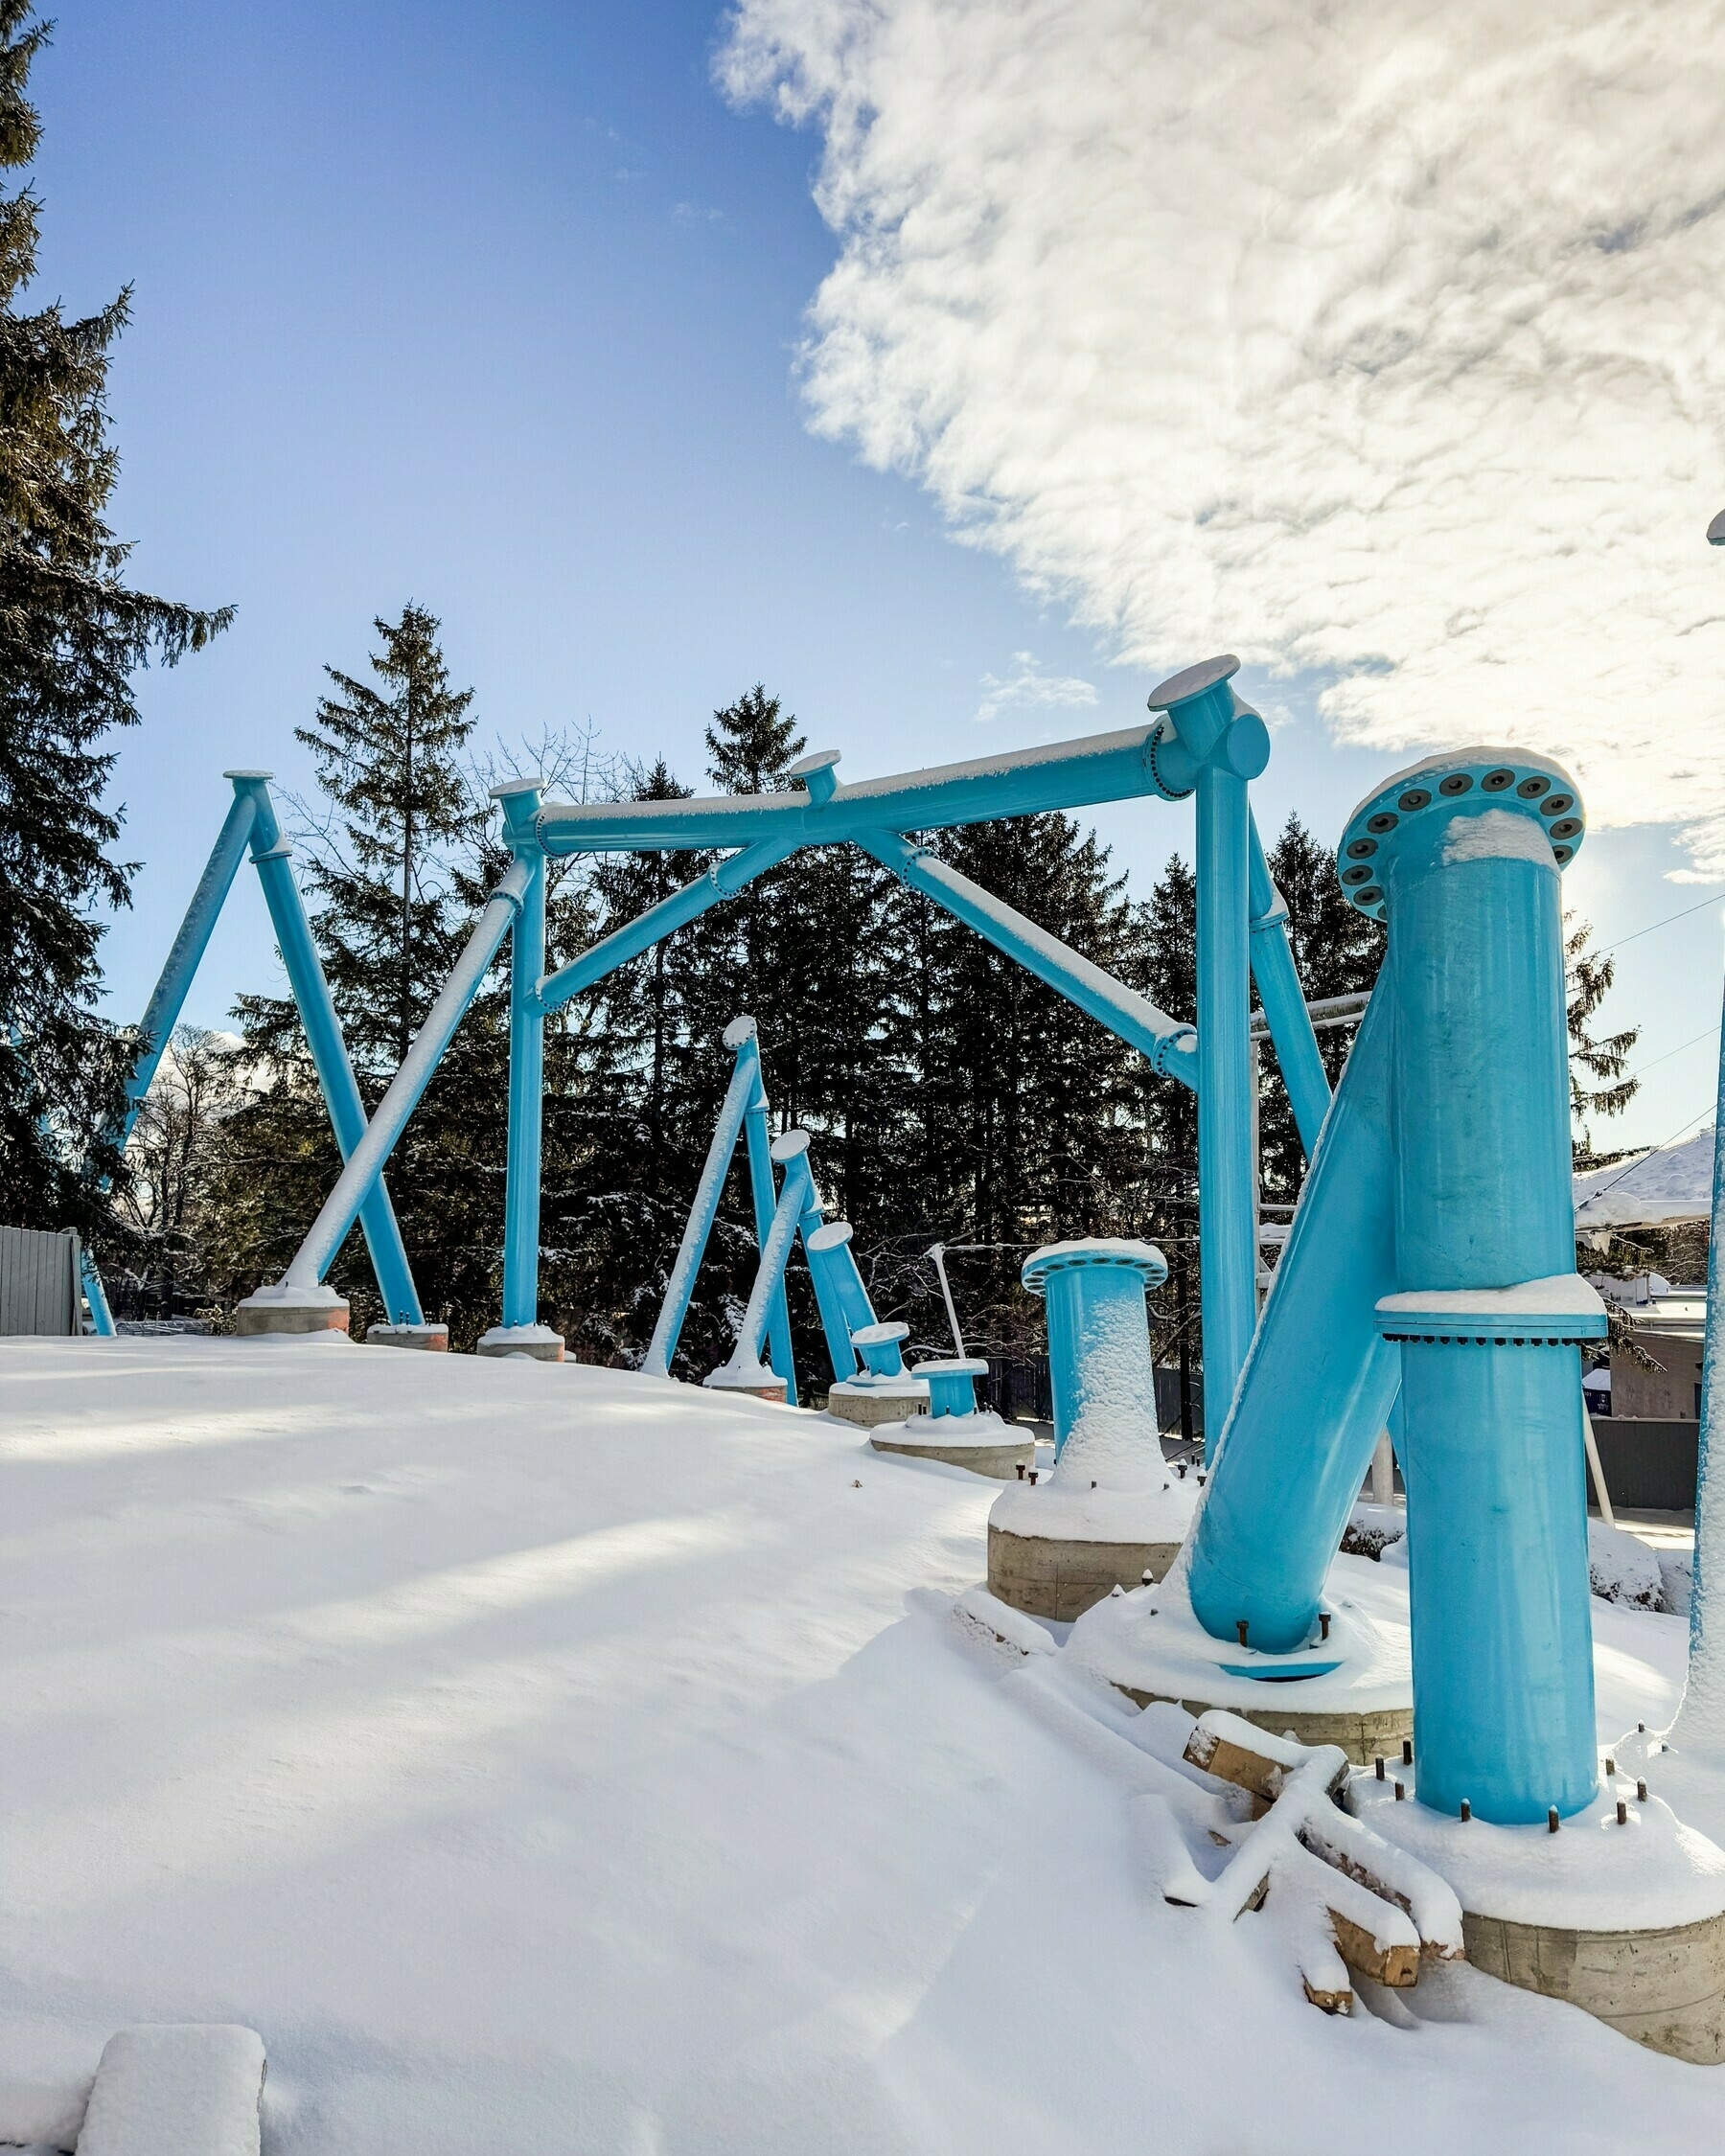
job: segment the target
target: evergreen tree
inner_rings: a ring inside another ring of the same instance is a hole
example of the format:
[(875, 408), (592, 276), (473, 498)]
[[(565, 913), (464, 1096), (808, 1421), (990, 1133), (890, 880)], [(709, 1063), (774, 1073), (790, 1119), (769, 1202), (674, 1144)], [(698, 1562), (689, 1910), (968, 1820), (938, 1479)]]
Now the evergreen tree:
[[(104, 409), (110, 351), (129, 314), (129, 287), (95, 315), (68, 321), (58, 304), (28, 313), (18, 304), (36, 268), (39, 201), (27, 187), (0, 198), (0, 1189), (8, 1221), (49, 1228), (75, 1227), (99, 1246), (111, 1231), (101, 1185), (123, 1169), (112, 1136), (137, 1044), (95, 1016), (101, 908), (126, 905), (133, 867), (111, 857), (121, 821), (102, 801), (115, 754), (101, 745), (110, 731), (138, 722), (131, 676), (153, 654), (170, 665), (227, 625), (232, 609), (203, 611), (138, 592), (122, 581), (129, 551), (104, 519), (119, 469)], [(0, 0), (0, 167), (27, 167), (39, 145), (40, 120), (26, 95), (29, 73), (50, 27), (31, 20), (28, 0)]]
[[(1271, 874), (1288, 908), (1287, 933), (1303, 997), (1309, 1002), (1371, 990), (1386, 944), (1384, 929), (1347, 903), (1338, 879), (1334, 853), (1317, 843), (1296, 814), (1290, 814), (1279, 838), (1266, 856)], [(1269, 1199), (1295, 1200), (1303, 1181), (1306, 1161), (1271, 1044), (1260, 1048), (1259, 1142), (1263, 1194)], [(1356, 1028), (1339, 1025), (1319, 1030), (1316, 1037), (1332, 1091), (1339, 1081)]]
[(1566, 1003), (1572, 1114), (1577, 1129), (1573, 1139), (1574, 1164), (1578, 1169), (1599, 1163), (1586, 1119), (1591, 1113), (1610, 1117), (1622, 1113), (1639, 1089), (1639, 1079), (1626, 1075), (1627, 1060), (1639, 1038), (1639, 1027), (1601, 1037), (1593, 1032), (1592, 1021), (1615, 981), (1615, 960), (1610, 955), (1589, 952), (1592, 926), (1583, 922), (1571, 927), (1573, 916), (1565, 914)]
[[(1197, 1183), (1197, 1099), (1193, 1090), (1139, 1064), (1140, 1111), (1147, 1184), (1144, 1232), (1162, 1249), (1169, 1266), (1169, 1280), (1151, 1303), (1153, 1342), (1157, 1362), (1178, 1364), (1182, 1374), (1181, 1429), (1190, 1438), (1199, 1427), (1201, 1343)], [(1130, 982), (1173, 1019), (1196, 1022), (1196, 877), (1177, 853), (1138, 910), (1143, 956)]]
[[(481, 834), (487, 811), (475, 804), (459, 757), (472, 732), (472, 690), (451, 690), (433, 615), (410, 602), (398, 621), (374, 623), (384, 647), (371, 661), (382, 689), (328, 667), (335, 692), (321, 699), (314, 724), (298, 732), (313, 754), (324, 808), (307, 815), (303, 878), (315, 907), (310, 922), (369, 1114), (382, 1094), (453, 964), (501, 857), (487, 857)], [(389, 1161), (388, 1181), (426, 1316), (447, 1321), (462, 1345), (494, 1319), (501, 1232), (507, 1068), (507, 1000), (496, 985), (471, 1009)], [(227, 1125), (231, 1223), (226, 1265), (241, 1276), (268, 1277), (288, 1262), (339, 1170), (339, 1159), (293, 1000), (248, 995), (238, 1003), (248, 1056), (264, 1083), (256, 1099)], [(378, 1314), (376, 1287), (357, 1227), (331, 1269), (331, 1280), (354, 1304), (356, 1332)]]

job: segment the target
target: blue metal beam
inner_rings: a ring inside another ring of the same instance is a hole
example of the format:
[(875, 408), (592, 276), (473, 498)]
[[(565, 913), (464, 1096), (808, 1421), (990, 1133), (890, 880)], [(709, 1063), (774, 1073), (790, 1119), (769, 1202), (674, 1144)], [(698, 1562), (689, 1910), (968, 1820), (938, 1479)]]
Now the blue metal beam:
[(803, 760), (811, 783), (805, 788), (766, 795), (581, 805), (548, 803), (540, 813), (540, 837), (548, 854), (740, 848), (773, 839), (790, 852), (802, 845), (856, 838), (862, 832), (935, 829), (1139, 797), (1179, 797), (1158, 767), (1166, 745), (1157, 747), (1163, 722), (1147, 726), (842, 787), (831, 782), (832, 754)]

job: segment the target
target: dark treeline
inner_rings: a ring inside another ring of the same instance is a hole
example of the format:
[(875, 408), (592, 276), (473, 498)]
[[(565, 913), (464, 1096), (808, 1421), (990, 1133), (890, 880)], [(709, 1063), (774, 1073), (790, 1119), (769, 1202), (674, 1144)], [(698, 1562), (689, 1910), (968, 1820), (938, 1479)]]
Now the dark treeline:
[[(629, 1365), (645, 1348), (729, 1071), (723, 1028), (745, 1010), (758, 1021), (775, 1127), (805, 1126), (828, 1213), (849, 1218), (879, 1311), (909, 1321), (913, 1342), (939, 1350), (949, 1340), (928, 1249), (942, 1240), (972, 1350), (1024, 1350), (1040, 1342), (1041, 1308), (1016, 1285), (1027, 1250), (1053, 1237), (1099, 1233), (1153, 1236), (1184, 1273), (1196, 1353), (1194, 1098), (953, 919), (850, 847), (802, 854), (678, 932), (556, 1015), (547, 1031), (540, 1313), (584, 1359)], [(496, 771), (469, 762), (469, 697), (449, 687), (431, 616), (410, 606), (396, 624), (380, 622), (375, 686), (337, 673), (309, 729), (321, 798), (301, 808), (300, 876), (368, 1108), (376, 1103), (448, 970), (486, 888), (505, 864), (483, 796)], [(185, 1194), (139, 1156), (133, 1230), (163, 1221), (127, 1299), (138, 1307), (220, 1307), (284, 1268), (338, 1165), (292, 1004), (253, 995), (239, 1005), (242, 1049), (183, 1040), (144, 1136), (184, 1164)], [(499, 962), (397, 1150), (388, 1178), (425, 1305), (464, 1347), (496, 1316), (504, 1172), (507, 995)], [(1053, 814), (929, 836), (940, 858), (1179, 1017), (1194, 1007), (1194, 880), (1177, 857), (1146, 901), (1133, 901), (1093, 835)], [(1273, 853), (1310, 996), (1370, 984), (1378, 932), (1342, 904), (1329, 858), (1292, 818)], [(552, 963), (561, 963), (703, 871), (702, 856), (635, 855), (553, 864)], [(807, 744), (794, 718), (759, 684), (712, 718), (702, 789), (771, 792)], [(681, 1343), (678, 1369), (697, 1377), (724, 1358), (755, 1254), (740, 1156)], [(1267, 1188), (1292, 1189), (1300, 1163), (1269, 1057), (1262, 1113)], [(356, 1229), (331, 1273), (362, 1326), (378, 1310), (363, 1241)], [(662, 763), (598, 773), (603, 791), (650, 799), (693, 791)], [(591, 743), (540, 745), (552, 794), (594, 785)], [(828, 1375), (801, 1268), (791, 1281), (800, 1370), (820, 1382)], [(1158, 1305), (1165, 1351), (1175, 1345), (1180, 1281)]]

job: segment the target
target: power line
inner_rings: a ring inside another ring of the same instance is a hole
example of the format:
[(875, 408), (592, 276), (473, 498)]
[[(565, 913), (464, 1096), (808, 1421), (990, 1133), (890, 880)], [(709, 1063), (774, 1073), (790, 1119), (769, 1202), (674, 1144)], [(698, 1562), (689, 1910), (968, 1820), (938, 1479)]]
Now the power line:
[[(1656, 1152), (1672, 1143), (1716, 1109), (1716, 1101), (1710, 1100), (1704, 1108), (1648, 1152)], [(1585, 1206), (1603, 1195), (1623, 1180), (1648, 1157), (1644, 1152), (1627, 1163), (1620, 1173), (1582, 1202)]]
[(1721, 894), (1715, 893), (1692, 906), (1654, 923), (1588, 954), (1596, 958), (1621, 948), (1627, 943), (1690, 915), (1710, 906), (1721, 903)]
[(1718, 1033), (1718, 1025), (1709, 1027), (1690, 1040), (1653, 1059), (1629, 1075), (1637, 1081), (1648, 1070), (1667, 1060), (1702, 1041), (1714, 1038)]

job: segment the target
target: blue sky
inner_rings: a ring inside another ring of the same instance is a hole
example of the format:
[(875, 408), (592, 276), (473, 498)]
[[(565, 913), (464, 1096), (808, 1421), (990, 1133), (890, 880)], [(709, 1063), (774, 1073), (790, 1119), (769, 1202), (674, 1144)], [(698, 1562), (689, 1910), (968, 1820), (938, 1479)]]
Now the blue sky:
[[(291, 728), (313, 711), (324, 661), (359, 669), (375, 615), (415, 598), (441, 614), (453, 676), (476, 688), (481, 733), (514, 740), (590, 715), (609, 748), (667, 757), (694, 780), (708, 712), (763, 677), (857, 776), (1136, 722), (1157, 670), (1114, 663), (1120, 638), (1075, 623), (1072, 596), (1031, 598), (1001, 553), (953, 542), (934, 493), (913, 472), (868, 470), (848, 441), (816, 437), (795, 377), (807, 310), (841, 248), (812, 199), (822, 137), (729, 105), (712, 85), (718, 10), (647, 0), (626, 9), (347, 5), (145, 11), (103, 1), (66, 9), (34, 83), (48, 132), (34, 179), (46, 204), (40, 292), (92, 309), (130, 280), (136, 315), (117, 353), (111, 404), (125, 470), (114, 520), (136, 544), (135, 580), (179, 598), (238, 604), (238, 623), (210, 653), (143, 680), (144, 727), (123, 744), (116, 788), (141, 877), (105, 947), (114, 1016), (138, 1013), (223, 810), (222, 768), (259, 765), (306, 782)], [(1709, 1025), (1718, 1004), (1718, 906), (1626, 946), (1613, 1017), (1643, 1025), (1647, 1082), (1625, 1135), (1661, 1139), (1711, 1099)], [(1354, 799), (1413, 752), (1332, 745), (1316, 713), (1317, 672), (1247, 683), (1284, 717), (1257, 809), (1267, 832), (1294, 806), (1329, 840)], [(1606, 943), (1696, 902), (1707, 887), (1662, 881), (1686, 862), (1668, 825), (1595, 832), (1571, 884)], [(187, 1015), (213, 1025), (275, 966), (261, 905), (242, 883), (204, 967)], [(1146, 804), (1097, 818), (1139, 889), (1190, 836), (1184, 814)], [(1006, 701), (986, 721), (987, 681), (1089, 682), (1093, 704)]]

